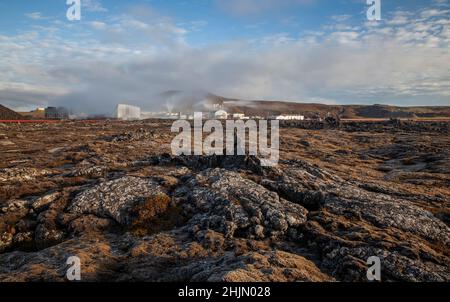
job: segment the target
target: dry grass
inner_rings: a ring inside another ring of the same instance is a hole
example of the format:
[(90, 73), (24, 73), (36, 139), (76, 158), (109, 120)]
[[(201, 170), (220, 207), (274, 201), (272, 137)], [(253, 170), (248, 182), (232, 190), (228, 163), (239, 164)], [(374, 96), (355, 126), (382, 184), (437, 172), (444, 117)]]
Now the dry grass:
[(17, 199), (29, 196), (39, 196), (57, 186), (54, 182), (46, 180), (48, 181), (34, 182), (26, 182), (13, 184), (3, 185), (0, 186), (0, 202), (5, 201), (12, 199)]

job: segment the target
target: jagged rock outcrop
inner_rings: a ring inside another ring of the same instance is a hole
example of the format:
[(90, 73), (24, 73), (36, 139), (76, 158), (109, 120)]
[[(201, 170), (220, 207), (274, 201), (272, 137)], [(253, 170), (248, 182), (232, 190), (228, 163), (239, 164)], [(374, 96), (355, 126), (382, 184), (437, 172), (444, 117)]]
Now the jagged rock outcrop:
[(49, 205), (60, 197), (61, 197), (61, 193), (59, 192), (54, 192), (40, 197), (35, 200), (31, 205), (34, 211), (39, 212), (49, 206)]
[(4, 169), (0, 169), (0, 182), (18, 182), (31, 181), (40, 176), (48, 175), (48, 174), (52, 173), (51, 171), (46, 169), (24, 168), (8, 168)]
[(339, 215), (354, 217), (370, 222), (376, 227), (384, 229), (394, 227), (402, 231), (417, 235), (433, 242), (438, 242), (449, 247), (450, 239), (450, 228), (448, 227), (431, 213), (411, 204), (406, 201), (383, 196), (379, 194), (362, 194), (353, 195), (352, 199), (333, 197), (328, 198), (326, 201), (325, 209)]
[(290, 231), (294, 235), (297, 228), (306, 221), (307, 210), (299, 205), (291, 203), (281, 198), (277, 194), (266, 189), (250, 180), (244, 178), (237, 173), (218, 168), (212, 170), (208, 169), (188, 181), (185, 186), (178, 189), (175, 194), (181, 207), (189, 214), (194, 216), (188, 223), (194, 231), (204, 229), (211, 229), (222, 233), (227, 237), (237, 236), (251, 238), (279, 237), (285, 235)]
[(147, 198), (157, 198), (161, 196), (168, 198), (163, 190), (154, 180), (128, 176), (114, 180), (104, 182), (81, 193), (76, 196), (68, 208), (69, 213), (81, 215), (92, 214), (99, 217), (110, 218), (123, 225), (130, 225), (135, 217), (133, 214), (133, 208), (139, 204), (145, 203)]
[(142, 128), (141, 128), (136, 131), (128, 132), (127, 132), (117, 135), (110, 137), (105, 138), (105, 141), (106, 140), (117, 143), (120, 142), (139, 141), (140, 140), (149, 139), (153, 138), (155, 134), (154, 131), (152, 131)]

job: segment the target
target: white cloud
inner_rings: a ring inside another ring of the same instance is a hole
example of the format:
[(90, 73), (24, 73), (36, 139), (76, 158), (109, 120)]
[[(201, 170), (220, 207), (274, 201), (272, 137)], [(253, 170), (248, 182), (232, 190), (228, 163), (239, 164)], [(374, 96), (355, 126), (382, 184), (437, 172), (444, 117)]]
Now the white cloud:
[(89, 12), (106, 12), (108, 11), (102, 4), (99, 0), (81, 0), (81, 4), (83, 9), (85, 9)]
[(204, 20), (197, 20), (195, 21), (185, 22), (177, 24), (177, 26), (181, 28), (184, 27), (188, 28), (190, 32), (196, 32), (200, 31), (209, 24), (208, 23), (208, 22)]
[(92, 21), (91, 23), (90, 21), (90, 24), (93, 28), (97, 30), (101, 30), (106, 29), (107, 25), (105, 22), (96, 21)]
[[(70, 39), (43, 31), (32, 31), (15, 36), (0, 35), (0, 103), (21, 106), (25, 104), (41, 104), (42, 100), (54, 104), (62, 104), (80, 111), (98, 113), (109, 113), (117, 102), (131, 101), (143, 105), (160, 105), (160, 99), (152, 97), (166, 90), (206, 91), (236, 98), (289, 100), (298, 101), (370, 103), (379, 102), (393, 102), (399, 104), (448, 104), (450, 89), (448, 73), (450, 67), (449, 52), (450, 32), (447, 18), (442, 14), (433, 13), (434, 17), (424, 19), (425, 11), (397, 13), (406, 20), (394, 24), (380, 22), (378, 26), (351, 26), (346, 23), (300, 34), (298, 38), (286, 33), (279, 33), (253, 40), (231, 41), (194, 48), (186, 44), (185, 37), (189, 30), (189, 24), (177, 24), (168, 17), (143, 14), (129, 14), (89, 23), (90, 31), (79, 33), (80, 39)], [(95, 36), (89, 35), (93, 29)]]
[(420, 14), (421, 17), (426, 19), (439, 16), (447, 16), (450, 14), (450, 10), (432, 9), (429, 9), (422, 11)]
[(335, 16), (331, 16), (331, 18), (333, 21), (340, 22), (344, 22), (350, 19), (351, 19), (352, 16), (350, 15), (333, 15)]
[(392, 17), (391, 17), (386, 20), (386, 24), (395, 26), (400, 25), (404, 25), (410, 22), (410, 18), (411, 18), (413, 14), (411, 12), (403, 11), (398, 11), (394, 13)]
[(33, 12), (29, 13), (26, 13), (25, 16), (31, 19), (36, 20), (41, 20), (45, 19), (42, 15), (42, 13), (40, 12)]

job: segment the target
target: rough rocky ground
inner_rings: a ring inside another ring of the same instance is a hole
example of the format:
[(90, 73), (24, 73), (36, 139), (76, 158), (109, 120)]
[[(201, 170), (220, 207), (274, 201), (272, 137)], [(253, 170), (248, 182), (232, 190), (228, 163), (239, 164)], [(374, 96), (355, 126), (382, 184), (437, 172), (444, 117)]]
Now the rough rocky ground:
[(450, 141), (448, 124), (351, 123), (338, 127), (303, 127), (291, 126), (281, 129), (281, 159), (278, 167), (262, 168), (255, 157), (171, 157), (170, 152), (170, 123), (152, 121), (123, 123), (105, 122), (95, 123), (69, 122), (55, 124), (0, 125), (0, 281), (65, 281), (68, 256), (78, 256), (81, 260), (83, 281), (366, 281), (367, 258), (378, 255), (382, 262), (382, 280), (387, 281), (450, 281)]

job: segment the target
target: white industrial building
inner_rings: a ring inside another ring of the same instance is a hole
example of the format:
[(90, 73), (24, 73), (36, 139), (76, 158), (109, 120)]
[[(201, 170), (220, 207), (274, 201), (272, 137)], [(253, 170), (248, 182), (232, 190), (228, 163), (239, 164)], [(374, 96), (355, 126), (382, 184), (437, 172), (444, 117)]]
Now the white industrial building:
[(305, 117), (302, 115), (288, 115), (282, 114), (284, 115), (279, 115), (274, 117), (274, 119), (279, 120), (301, 120), (301, 121), (305, 120)]
[(240, 113), (236, 113), (234, 114), (233, 115), (233, 119), (238, 120), (242, 119), (246, 119), (246, 118), (245, 114)]
[(165, 119), (169, 120), (180, 119), (180, 118), (183, 119), (185, 118), (183, 114), (179, 113), (161, 112), (149, 112), (141, 111), (140, 118), (144, 120), (145, 119)]
[(228, 117), (228, 113), (226, 111), (222, 110), (217, 110), (219, 111), (215, 112), (215, 118), (217, 119), (226, 120)]
[(117, 116), (116, 114), (117, 119), (129, 121), (127, 120), (140, 120), (141, 118), (141, 110), (139, 107), (130, 105), (123, 104), (119, 104), (117, 107)]

